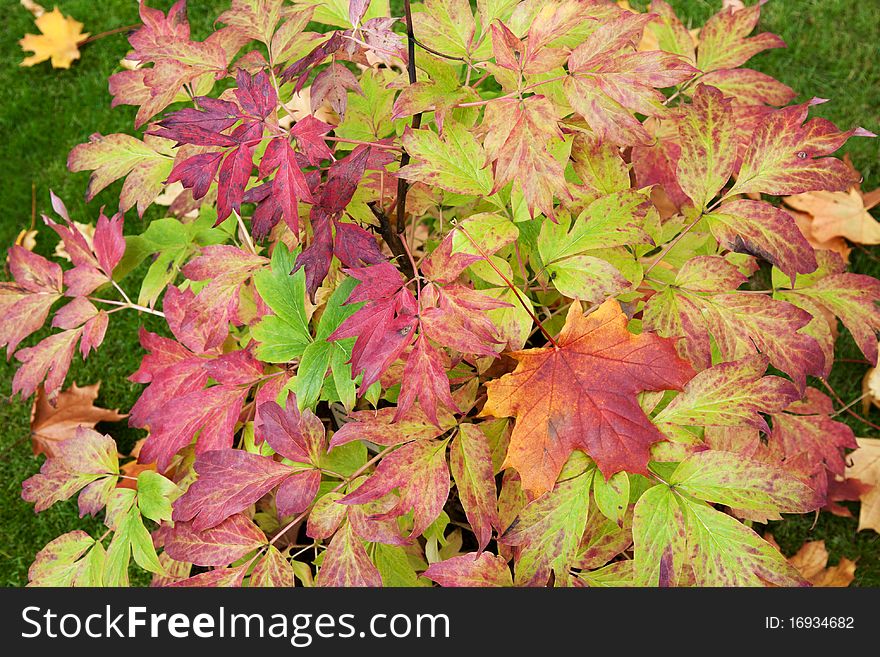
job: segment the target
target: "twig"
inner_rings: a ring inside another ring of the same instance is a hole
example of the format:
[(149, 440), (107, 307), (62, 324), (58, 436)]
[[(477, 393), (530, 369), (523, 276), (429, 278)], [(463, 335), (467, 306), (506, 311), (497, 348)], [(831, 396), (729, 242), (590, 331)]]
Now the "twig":
[(142, 27), (142, 23), (139, 23), (130, 25), (112, 29), (88, 37), (77, 42), (77, 46), (84, 45), (115, 34), (133, 30)]
[(479, 101), (462, 103), (455, 105), (455, 107), (462, 108), (483, 106), (492, 102), (518, 97), (523, 93), (540, 86), (564, 79), (569, 76), (562, 75), (537, 82), (512, 92), (496, 97)]
[(399, 146), (374, 142), (359, 140), (342, 138), (333, 136), (324, 136), (324, 139), (327, 141), (344, 143), (369, 146), (375, 148), (389, 150), (402, 151), (403, 149)]
[(415, 275), (415, 271), (411, 269), (411, 265), (408, 258), (406, 248), (399, 234), (392, 225), (386, 213), (378, 206), (376, 202), (372, 202), (367, 205), (378, 220), (380, 225), (380, 232), (385, 242), (399, 261), (399, 265), (402, 271), (407, 278), (411, 278)]
[[(414, 32), (410, 0), (404, 0), (405, 17), (408, 41), (408, 52), (407, 71), (410, 84), (415, 84), (417, 79), (415, 60), (415, 50), (416, 42)], [(394, 228), (398, 234), (404, 232), (406, 225), (406, 198), (408, 191), (409, 184), (403, 177), (398, 178), (397, 193), (396, 222)], [(420, 111), (412, 117), (411, 128), (416, 131), (421, 125), (422, 115)], [(400, 168), (406, 167), (410, 160), (409, 153), (404, 150), (400, 162)]]

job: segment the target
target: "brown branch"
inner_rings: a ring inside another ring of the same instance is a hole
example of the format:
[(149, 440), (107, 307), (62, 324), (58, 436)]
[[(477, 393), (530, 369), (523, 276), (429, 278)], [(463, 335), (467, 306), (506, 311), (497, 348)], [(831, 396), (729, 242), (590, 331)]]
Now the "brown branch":
[(388, 216), (374, 201), (367, 205), (379, 222), (379, 231), (383, 239), (397, 259), (400, 269), (408, 279), (412, 278), (416, 273), (413, 269), (405, 246), (399, 233), (394, 229)]
[[(407, 71), (410, 84), (414, 84), (416, 80), (415, 51), (416, 41), (414, 33), (411, 6), (410, 0), (404, 0), (405, 17), (408, 41), (408, 54)], [(409, 186), (407, 180), (398, 177), (396, 219), (394, 228), (398, 234), (404, 232), (406, 227), (406, 198)], [(413, 116), (411, 126), (414, 131), (420, 127), (422, 114), (418, 113)], [(401, 169), (410, 162), (410, 156), (405, 150), (401, 156), (400, 165)]]

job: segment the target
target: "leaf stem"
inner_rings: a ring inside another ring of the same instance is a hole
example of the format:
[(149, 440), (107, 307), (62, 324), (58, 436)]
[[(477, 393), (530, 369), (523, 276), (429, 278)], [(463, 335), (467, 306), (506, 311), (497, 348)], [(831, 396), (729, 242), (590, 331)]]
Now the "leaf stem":
[[(395, 444), (381, 451), (368, 461), (351, 475), (341, 482), (328, 493), (337, 492), (349, 483), (365, 472), (368, 468), (377, 462), (388, 453), (397, 447)], [(274, 545), (280, 537), (300, 522), (309, 514), (311, 507), (298, 515), (280, 530), (276, 534), (269, 542), (270, 545)]]
[(119, 307), (120, 309), (127, 308), (165, 318), (165, 313), (150, 308), (129, 302), (119, 301), (92, 297), (88, 297), (90, 301)]
[(564, 79), (568, 77), (567, 75), (561, 75), (531, 84), (521, 89), (493, 98), (483, 100), (457, 104), (455, 107), (463, 108), (470, 107), (477, 107), (485, 105), (495, 101), (508, 99), (518, 97), (523, 93), (531, 90), (540, 86)]
[(703, 214), (701, 213), (693, 222), (686, 227), (671, 241), (667, 244), (656, 258), (641, 275), (645, 278), (653, 269), (685, 235), (697, 225), (702, 218)]
[(513, 292), (519, 303), (527, 312), (543, 334), (552, 345), (558, 349), (559, 345), (548, 331), (544, 327), (541, 321), (537, 316), (520, 297), (518, 289), (492, 261), (490, 257), (485, 251), (474, 239), (460, 223), (456, 223), (456, 228), (460, 230), (469, 240), (479, 252), (483, 258)]
[(142, 27), (142, 23), (134, 24), (116, 28), (99, 33), (88, 37), (77, 42), (77, 46), (84, 45), (115, 34), (133, 30)]
[(256, 255), (256, 250), (255, 246), (239, 212), (233, 209), (240, 231), (248, 249), (252, 254)]
[(326, 136), (323, 138), (327, 141), (369, 146), (375, 148), (390, 150), (402, 151), (403, 150), (400, 146), (396, 146), (391, 144), (384, 144), (376, 142), (342, 138), (333, 136)]
[(840, 409), (870, 427), (875, 429), (880, 430), (880, 426), (869, 421), (867, 419), (851, 410), (850, 405), (847, 405), (832, 387), (827, 382), (823, 377), (820, 380), (825, 388), (829, 391), (836, 400), (839, 403), (844, 407)]

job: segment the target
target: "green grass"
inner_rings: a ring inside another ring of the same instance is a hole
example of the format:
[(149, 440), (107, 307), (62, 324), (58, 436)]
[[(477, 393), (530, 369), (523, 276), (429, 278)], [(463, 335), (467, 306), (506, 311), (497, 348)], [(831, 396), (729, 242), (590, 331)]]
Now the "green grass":
[[(36, 186), (37, 213), (50, 212), (49, 189), (63, 198), (75, 220), (94, 222), (102, 204), (115, 208), (121, 184), (114, 184), (88, 205), (83, 199), (88, 173), (69, 174), (65, 166), (68, 151), (93, 133), (132, 132), (134, 107), (110, 108), (107, 80), (129, 48), (123, 33), (88, 44), (70, 70), (53, 70), (47, 63), (31, 68), (18, 67), (23, 55), (16, 40), (34, 28), (31, 16), (12, 0), (0, 7), (4, 36), (0, 44), (0, 156), (5, 213), (0, 221), (0, 244), (7, 245), (31, 222), (31, 187)], [(759, 55), (749, 64), (782, 80), (800, 92), (799, 101), (815, 96), (832, 99), (812, 112), (846, 127), (858, 124), (880, 133), (880, 68), (876, 63), (880, 31), (874, 2), (862, 0), (777, 0), (765, 6), (761, 29), (781, 34), (790, 48)], [(26, 582), (26, 570), (36, 552), (52, 538), (76, 528), (99, 532), (100, 521), (78, 519), (74, 503), (58, 504), (37, 517), (20, 496), (20, 482), (38, 470), (40, 459), (32, 457), (28, 443), (29, 403), (9, 399), (13, 366), (3, 362), (0, 371), (0, 585), (19, 586)], [(137, 398), (140, 387), (126, 380), (137, 367), (141, 354), (133, 340), (142, 317), (121, 313), (113, 317), (104, 346), (85, 363), (76, 362), (67, 381), (83, 384), (102, 381), (100, 405), (127, 410)], [(770, 528), (786, 552), (792, 552), (805, 540), (825, 539), (834, 562), (842, 556), (858, 559), (856, 585), (880, 587), (880, 535), (869, 531), (856, 533), (857, 521), (821, 514), (813, 528), (814, 517), (793, 517)], [(55, 0), (59, 9), (84, 23), (91, 34), (138, 22), (135, 0)], [(880, 186), (880, 140), (856, 139), (844, 148), (865, 176), (864, 189)], [(865, 364), (840, 363), (830, 382), (845, 402), (858, 398)], [(190, 16), (195, 37), (202, 38), (227, 2), (219, 0), (190, 2)], [(683, 19), (699, 25), (720, 6), (720, 0), (670, 0)], [(856, 247), (852, 259), (853, 270), (880, 277), (877, 251)], [(100, 427), (118, 439), (125, 450), (140, 434), (119, 424)], [(143, 221), (130, 211), (125, 232), (138, 233), (160, 211), (153, 207)], [(844, 335), (838, 346), (838, 357), (848, 359), (862, 358), (851, 339)], [(38, 252), (50, 254), (56, 241), (51, 231), (40, 231)], [(879, 433), (846, 415), (858, 435), (877, 437)], [(153, 0), (152, 4), (167, 11), (172, 0)], [(873, 412), (872, 421), (880, 421), (880, 413)]]

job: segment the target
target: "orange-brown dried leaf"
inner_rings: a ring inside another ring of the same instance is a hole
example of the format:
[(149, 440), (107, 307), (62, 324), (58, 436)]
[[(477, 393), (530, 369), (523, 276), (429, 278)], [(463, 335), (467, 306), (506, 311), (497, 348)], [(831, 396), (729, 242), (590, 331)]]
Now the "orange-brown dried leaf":
[(77, 427), (93, 428), (100, 422), (116, 422), (125, 418), (128, 414), (121, 414), (115, 410), (105, 409), (94, 405), (100, 389), (100, 382), (89, 386), (79, 387), (75, 384), (57, 396), (54, 406), (49, 400), (42, 385), (37, 391), (31, 411), (31, 441), (34, 455), (45, 454), (50, 458), (54, 456), (54, 446), (63, 441), (74, 436)]

